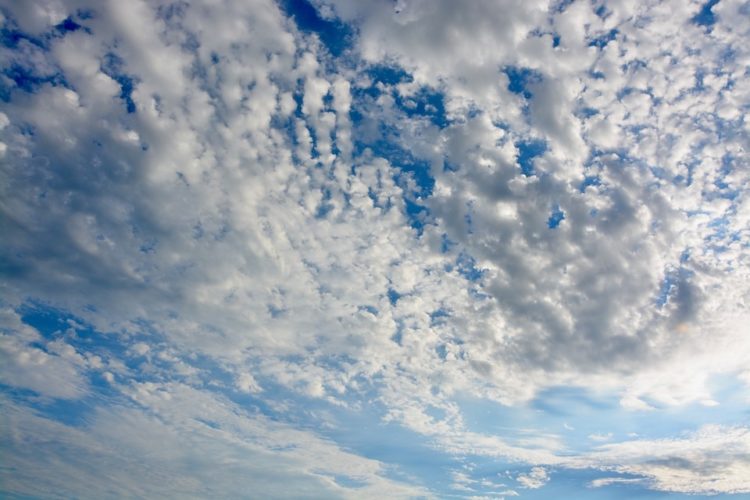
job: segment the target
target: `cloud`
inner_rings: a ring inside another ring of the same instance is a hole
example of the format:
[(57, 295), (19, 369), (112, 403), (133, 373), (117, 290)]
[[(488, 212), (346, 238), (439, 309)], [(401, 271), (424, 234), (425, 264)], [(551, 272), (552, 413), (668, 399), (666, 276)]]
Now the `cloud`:
[(272, 422), (262, 416), (246, 414), (229, 403), (187, 387), (146, 384), (131, 389), (136, 405), (100, 408), (83, 428), (66, 425), (41, 416), (6, 399), (2, 401), (4, 416), (1, 446), (9, 453), (5, 464), (14, 474), (3, 473), (3, 488), (7, 493), (25, 496), (52, 492), (78, 497), (114, 496), (182, 496), (191, 498), (257, 495), (273, 498), (314, 498), (323, 496), (344, 498), (413, 497), (427, 494), (423, 489), (388, 479), (383, 464), (351, 454), (309, 433)]
[(235, 383), (237, 389), (242, 392), (251, 393), (255, 393), (260, 392), (263, 390), (251, 374), (247, 373), (240, 374)]
[[(3, 30), (0, 126), (3, 302), (2, 384), (56, 400), (79, 400), (99, 391), (99, 377), (118, 397), (127, 394), (147, 408), (191, 394), (209, 405), (241, 412), (222, 397), (243, 398), (281, 409), (318, 404), (372, 413), (429, 439), (433, 448), (453, 456), (468, 455), (523, 462), (534, 468), (517, 478), (525, 487), (547, 482), (547, 467), (595, 467), (646, 477), (650, 487), (667, 491), (743, 491), (741, 454), (667, 456), (640, 440), (651, 454), (630, 459), (628, 443), (609, 443), (591, 456), (563, 454), (559, 438), (518, 440), (477, 428), (461, 403), (473, 398), (520, 409), (551, 387), (578, 387), (615, 394), (625, 412), (719, 401), (712, 376), (739, 374), (748, 360), (748, 201), (746, 91), (747, 13), (741, 2), (724, 0), (712, 8), (713, 23), (695, 24), (701, 2), (515, 2), (312, 2), (320, 22), (352, 28), (340, 52), (272, 0), (165, 3), (152, 2), (13, 2), (2, 4)], [(338, 466), (317, 474), (304, 451), (316, 440), (298, 443), (293, 460), (267, 444), (229, 439), (246, 428), (237, 423), (217, 452), (242, 463), (242, 452), (284, 463), (281, 483), (298, 467), (318, 491), (334, 494), (349, 480), (408, 494), (364, 458), (362, 477), (347, 477)], [(175, 436), (193, 436), (202, 447), (220, 430), (172, 413), (165, 423), (130, 405), (97, 409), (96, 423), (112, 437), (138, 426), (173, 436), (175, 455), (195, 459)], [(23, 321), (21, 310), (36, 307), (64, 311), (101, 336), (46, 335)], [(107, 455), (111, 468), (119, 463), (95, 435), (82, 453)], [(184, 470), (169, 470), (185, 495), (199, 487)], [(25, 424), (49, 430), (61, 424), (38, 415)], [(15, 402), (19, 426), (33, 406)], [(704, 434), (682, 444), (704, 450)], [(701, 487), (694, 469), (713, 479)], [(144, 443), (132, 456), (150, 452)]]
[[(661, 163), (677, 180), (682, 168), (649, 144), (658, 132), (689, 165), (698, 158), (671, 128), (654, 130), (652, 116), (665, 128), (689, 119), (702, 108), (676, 112), (694, 94), (665, 94), (675, 89), (657, 82), (682, 75), (663, 66), (612, 66), (613, 47), (648, 50), (618, 36), (600, 48), (583, 43), (621, 18), (619, 32), (654, 37), (650, 30), (633, 31), (640, 21), (656, 27), (681, 25), (655, 10), (647, 19), (616, 10), (605, 21), (579, 2), (552, 17), (562, 36), (558, 49), (542, 35), (528, 62), (555, 54), (556, 67), (530, 67), (543, 78), (529, 87), (530, 122), (484, 104), (478, 94), (461, 95), (459, 80), (479, 81), (461, 68), (444, 67), (448, 59), (489, 70), (489, 60), (469, 47), (494, 46), (497, 93), (503, 94), (501, 66), (521, 64), (534, 27), (547, 23), (541, 3), (509, 8), (501, 21), (515, 28), (497, 31), (496, 8), (481, 3), (456, 13), (450, 5), (409, 3), (398, 13), (362, 6), (332, 5), (333, 12), (363, 26), (355, 47), (372, 63), (394, 57), (424, 86), (440, 80), (446, 104), (459, 118), (469, 104), (483, 111), (467, 119), (454, 118), (443, 130), (400, 109), (393, 99), (414, 95), (414, 84), (386, 86), (370, 109), (375, 119), (395, 128), (413, 153), (433, 163), (434, 193), (423, 202), (434, 222), (418, 240), (409, 227), (404, 190), (394, 179), (401, 166), (375, 157), (352, 159), (350, 110), (366, 104), (352, 95), (364, 82), (324, 68), (314, 43), (300, 36), (275, 7), (260, 1), (251, 11), (230, 2), (220, 14), (204, 6), (156, 11), (144, 3), (100, 9), (82, 29), (48, 41), (51, 49), (38, 55), (63, 74), (70, 87), (42, 83), (33, 95), (15, 87), (7, 112), (13, 125), (3, 129), (13, 157), (6, 214), (14, 223), (6, 256), (20, 297), (23, 283), (35, 282), (35, 291), (81, 314), (86, 300), (107, 313), (84, 315), (104, 328), (122, 326), (136, 317), (148, 318), (180, 346), (238, 362), (251, 343), (267, 353), (294, 354), (303, 345), (329, 355), (352, 354), (358, 359), (385, 360), (400, 353), (375, 340), (393, 336), (399, 321), (425, 329), (417, 319), (438, 310), (451, 311), (440, 333), (429, 342), (442, 345), (452, 335), (460, 339), (463, 353), (453, 373), (467, 387), (477, 387), (471, 380), (489, 379), (499, 401), (527, 400), (544, 383), (582, 383), (594, 373), (613, 387), (624, 381), (633, 397), (674, 398), (674, 387), (651, 385), (646, 394), (635, 372), (644, 365), (670, 371), (680, 356), (703, 348), (701, 330), (748, 348), (729, 325), (744, 313), (730, 306), (744, 289), (739, 271), (734, 285), (715, 283), (710, 276), (729, 255), (708, 251), (702, 243), (719, 221), (740, 225), (742, 201), (713, 195), (715, 175), (696, 167), (692, 186), (666, 182), (639, 164)], [(619, 124), (611, 150), (587, 158), (587, 120)], [(443, 234), (474, 260), (483, 277), (472, 285), (459, 267), (444, 271), (456, 254), (441, 252), (437, 242)], [(535, 160), (535, 176), (519, 175), (517, 144), (530, 136), (545, 139), (549, 149)], [(606, 74), (584, 88), (561, 77), (583, 71), (567, 54), (579, 54)], [(257, 27), (241, 54), (232, 50), (227, 34), (235, 18)], [(446, 59), (429, 33), (466, 40)], [(20, 173), (27, 163), (42, 179), (43, 203)], [(405, 21), (412, 29), (413, 44), (386, 34)], [(644, 137), (627, 156), (617, 152), (637, 128)], [(565, 212), (565, 225), (547, 227), (554, 206)], [(707, 135), (717, 152), (742, 142), (740, 136), (720, 144)], [(385, 301), (389, 288), (408, 297), (393, 306)], [(410, 354), (421, 364), (435, 364), (429, 350)], [(578, 101), (597, 111), (590, 117), (579, 117)], [(488, 297), (483, 305), (469, 298), (473, 287)], [(699, 39), (714, 51), (729, 40)], [(70, 279), (81, 293), (59, 295)], [(653, 96), (672, 100), (676, 106), (659, 107)], [(382, 329), (371, 341), (355, 332)], [(132, 28), (133, 18), (149, 20), (141, 30)], [(36, 129), (34, 139), (23, 134), (23, 123)], [(49, 158), (61, 158), (59, 169), (50, 169)], [(370, 319), (353, 311), (378, 310)], [(514, 124), (509, 130), (495, 126), (498, 120)], [(680, 391), (693, 395), (698, 381)], [(663, 305), (656, 299), (668, 281)], [(513, 375), (522, 367), (531, 367), (523, 377)], [(686, 52), (694, 41), (680, 38)], [(114, 33), (123, 40), (113, 51)], [(573, 29), (589, 23), (588, 33)], [(181, 315), (172, 314), (178, 298)], [(693, 12), (682, 9), (685, 23)]]
[(600, 442), (607, 441), (611, 440), (612, 438), (612, 432), (605, 434), (591, 434), (587, 437), (591, 440)]
[[(747, 493), (750, 489), (747, 480), (750, 463), (747, 459), (750, 446), (750, 431), (745, 427), (725, 427), (714, 425), (706, 425), (697, 431), (674, 439), (657, 439), (653, 440), (639, 439), (605, 445), (589, 457), (603, 466), (607, 465), (622, 473), (639, 476), (657, 490), (692, 494)], [(605, 481), (594, 486), (610, 484)]]
[(615, 484), (640, 484), (644, 482), (644, 479), (634, 478), (626, 478), (615, 477), (611, 478), (603, 478), (594, 480), (590, 482), (590, 487), (594, 488), (598, 488), (605, 487)]
[(2, 363), (0, 370), (0, 378), (4, 384), (17, 388), (29, 389), (45, 397), (68, 399), (77, 399), (88, 393), (88, 380), (84, 373), (92, 363), (91, 359), (87, 360), (63, 339), (52, 341), (45, 340), (35, 329), (22, 323), (21, 318), (13, 310), (3, 309), (0, 313), (2, 320), (0, 334), (0, 356)]
[(549, 480), (549, 475), (546, 469), (542, 467), (535, 467), (527, 474), (519, 474), (516, 479), (523, 488), (536, 489), (543, 487)]

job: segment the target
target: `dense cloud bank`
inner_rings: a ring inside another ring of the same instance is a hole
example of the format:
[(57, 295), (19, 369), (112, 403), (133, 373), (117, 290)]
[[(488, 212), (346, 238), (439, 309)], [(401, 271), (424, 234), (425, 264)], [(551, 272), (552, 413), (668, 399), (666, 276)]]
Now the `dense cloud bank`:
[[(695, 402), (716, 405), (710, 382), (716, 374), (749, 380), (750, 218), (748, 140), (750, 4), (740, 1), (575, 1), (314, 1), (97, 2), (40, 0), (1, 3), (0, 147), (3, 319), (0, 339), (5, 466), (17, 471), (1, 487), (16, 494), (221, 496), (243, 495), (243, 474), (269, 483), (261, 496), (431, 496), (429, 486), (376, 459), (361, 457), (315, 432), (328, 422), (319, 405), (375, 415), (378, 422), (410, 429), (449, 455), (494, 457), (531, 466), (514, 484), (530, 490), (546, 485), (550, 468), (593, 469), (629, 475), (596, 479), (594, 487), (630, 481), (663, 491), (710, 494), (750, 491), (750, 440), (747, 427), (708, 426), (665, 439), (634, 438), (575, 455), (554, 443), (533, 445), (471, 428), (460, 401), (482, 400), (520, 407), (553, 387), (615, 393), (623, 411), (654, 411)], [(38, 409), (57, 401), (86, 401), (84, 422), (61, 422)], [(52, 310), (68, 323), (46, 331), (26, 318)], [(66, 479), (89, 465), (93, 489), (79, 490)], [(73, 449), (80, 462), (58, 464)], [(157, 450), (149, 436), (166, 436)], [(100, 478), (117, 469), (109, 485)]]

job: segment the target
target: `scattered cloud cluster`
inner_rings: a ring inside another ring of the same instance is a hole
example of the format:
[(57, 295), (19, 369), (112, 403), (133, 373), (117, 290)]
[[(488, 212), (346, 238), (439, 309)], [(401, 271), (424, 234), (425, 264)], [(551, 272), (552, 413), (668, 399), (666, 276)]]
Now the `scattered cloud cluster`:
[[(322, 431), (342, 426), (328, 411), (374, 414), (379, 425), (404, 428), (449, 457), (479, 457), (525, 465), (512, 475), (519, 490), (457, 471), (447, 487), (469, 494), (524, 495), (553, 483), (558, 470), (603, 470), (591, 487), (637, 485), (662, 491), (707, 494), (749, 492), (748, 427), (711, 425), (690, 429), (690, 434), (625, 439), (613, 428), (583, 430), (591, 449), (572, 454), (560, 436), (543, 433), (521, 439), (477, 425), (465, 408), (475, 400), (521, 409), (558, 386), (614, 394), (622, 412), (640, 414), (699, 403), (707, 408), (723, 403), (713, 384), (718, 375), (746, 385), (750, 288), (749, 60), (750, 8), (744, 1), (425, 1), (132, 1), (37, 0), (0, 2), (0, 194), (2, 290), (0, 341), (4, 449), (11, 450), (2, 488), (22, 496), (62, 490), (73, 496), (243, 496), (250, 476), (258, 496), (420, 497), (441, 494), (387, 461), (359, 455)], [(62, 401), (89, 415), (76, 423), (53, 418), (48, 409)], [(85, 492), (65, 479), (93, 464)], [(117, 471), (108, 485), (96, 478)]]

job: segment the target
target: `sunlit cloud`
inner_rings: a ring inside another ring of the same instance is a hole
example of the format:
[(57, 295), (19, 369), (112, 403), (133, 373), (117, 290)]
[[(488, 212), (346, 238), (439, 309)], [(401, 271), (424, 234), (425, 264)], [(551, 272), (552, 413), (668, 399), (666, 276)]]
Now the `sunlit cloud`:
[(71, 497), (464, 498), (627, 498), (641, 494), (729, 495), (750, 493), (746, 412), (750, 350), (750, 236), (748, 84), (750, 9), (745, 1), (506, 0), (377, 2), (354, 0), (146, 1), (34, 0), (26, 2), (0, 1), (0, 195), (2, 294), (0, 309), (1, 492), (14, 497)]

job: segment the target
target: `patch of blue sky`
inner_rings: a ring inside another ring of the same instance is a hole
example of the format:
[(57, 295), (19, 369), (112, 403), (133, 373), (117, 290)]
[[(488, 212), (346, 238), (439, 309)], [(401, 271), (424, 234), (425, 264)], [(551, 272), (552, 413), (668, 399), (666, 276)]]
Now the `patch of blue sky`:
[(102, 62), (101, 71), (114, 80), (120, 85), (121, 89), (119, 97), (124, 103), (128, 113), (136, 113), (136, 108), (135, 103), (132, 98), (133, 91), (137, 83), (137, 79), (131, 75), (128, 75), (124, 70), (124, 61), (116, 54), (111, 52), (106, 54)]
[(376, 64), (370, 66), (365, 70), (365, 74), (373, 81), (373, 84), (380, 83), (391, 86), (401, 83), (408, 83), (413, 81), (413, 76), (399, 66), (391, 65)]
[(729, 244), (740, 241), (742, 236), (740, 231), (730, 231), (729, 218), (727, 216), (715, 218), (707, 225), (715, 231), (704, 238), (705, 249), (718, 253), (729, 251)]
[(596, 115), (599, 114), (599, 110), (596, 109), (591, 107), (585, 107), (580, 109), (576, 111), (576, 116), (580, 118), (586, 119)]
[(460, 170), (460, 166), (451, 162), (450, 163), (447, 159), (443, 159), (443, 172), (456, 172)]
[(2, 74), (5, 78), (0, 79), (0, 99), (6, 102), (10, 101), (12, 90), (19, 89), (28, 93), (32, 93), (37, 92), (38, 88), (46, 84), (57, 86), (69, 87), (68, 83), (61, 72), (56, 72), (49, 74), (42, 74), (38, 73), (32, 64), (24, 62), (23, 63), (15, 62), (10, 64), (2, 70)]
[[(378, 195), (374, 189), (368, 187), (368, 196), (371, 200), (373, 202), (373, 206), (380, 208), (383, 212), (387, 212), (389, 210), (393, 207), (393, 202), (391, 197), (386, 197), (383, 199), (379, 199)], [(351, 168), (356, 171), (356, 166)]]
[(408, 83), (413, 81), (413, 76), (399, 66), (373, 65), (363, 72), (370, 80), (369, 86), (355, 88), (353, 92), (355, 98), (371, 97), (376, 98), (383, 92), (392, 92), (396, 106), (409, 118), (425, 118), (441, 129), (449, 125), (449, 121), (445, 109), (445, 96), (438, 89), (428, 86), (422, 86), (412, 95), (404, 96), (392, 87), (401, 83)]
[(662, 281), (658, 295), (656, 299), (656, 304), (660, 309), (667, 305), (673, 288), (677, 285), (678, 277), (676, 268), (667, 271), (663, 280)]
[(551, 2), (550, 9), (551, 12), (560, 13), (564, 12), (567, 8), (569, 6), (574, 3), (574, 0), (556, 0), (555, 2)]
[(548, 147), (546, 142), (542, 140), (528, 140), (524, 141), (520, 141), (515, 144), (519, 152), (518, 157), (518, 163), (523, 174), (528, 177), (534, 175), (535, 171), (534, 166), (534, 159), (539, 156), (543, 155), (547, 151)]
[(339, 475), (334, 475), (333, 480), (340, 486), (346, 488), (355, 489), (365, 487), (368, 483), (365, 481), (356, 479), (351, 477)]
[(43, 36), (41, 37), (34, 36), (24, 32), (19, 29), (12, 20), (6, 19), (0, 31), (0, 43), (4, 47), (11, 49), (19, 49), (23, 41), (44, 49), (48, 48), (48, 42)]
[(424, 205), (418, 203), (407, 197), (404, 198), (405, 208), (405, 213), (411, 227), (416, 230), (418, 235), (422, 234), (424, 230), (424, 226), (430, 222), (429, 211)]
[(601, 178), (597, 175), (585, 175), (584, 178), (579, 187), (579, 192), (585, 192), (586, 188), (590, 186), (601, 186)]
[(716, 21), (716, 17), (712, 10), (715, 5), (719, 3), (719, 0), (709, 0), (704, 3), (699, 12), (692, 20), (695, 24), (708, 27), (712, 26)]
[[(369, 127), (369, 131), (355, 134), (354, 149), (356, 155), (362, 157), (368, 148), (374, 156), (386, 159), (393, 168), (393, 178), (404, 191), (404, 210), (410, 226), (422, 235), (424, 225), (430, 223), (430, 212), (424, 201), (432, 195), (435, 182), (430, 162), (414, 155), (402, 141), (398, 127), (384, 121), (373, 122), (373, 94), (359, 91), (354, 93), (354, 101), (351, 116), (354, 127), (360, 129)], [(409, 101), (395, 94), (395, 100), (401, 112), (408, 118), (424, 117), (440, 128), (447, 125), (442, 94), (429, 88), (423, 88)], [(398, 67), (384, 66), (369, 70), (373, 79), (388, 85), (408, 80), (410, 76)]]
[(59, 34), (64, 36), (65, 34), (78, 31), (79, 30), (83, 30), (89, 33), (91, 33), (90, 29), (74, 21), (72, 17), (68, 17), (54, 27)]
[(673, 437), (685, 431), (696, 431), (708, 422), (712, 425), (732, 426), (744, 424), (750, 416), (746, 403), (746, 389), (744, 383), (738, 380), (735, 374), (721, 374), (712, 376), (708, 382), (709, 390), (716, 404), (704, 402), (694, 402), (677, 406), (664, 404), (647, 397), (640, 398), (655, 409), (650, 411), (622, 412), (612, 415), (610, 429), (619, 428), (628, 433), (634, 433), (643, 439), (661, 439)]
[(540, 29), (533, 29), (530, 34), (537, 37), (552, 36), (552, 44), (553, 48), (559, 46), (561, 38), (556, 32), (552, 31), (548, 31)]
[(706, 238), (708, 241), (715, 239), (722, 239), (726, 238), (728, 234), (729, 219), (725, 216), (715, 218), (708, 223), (708, 227), (712, 228), (715, 232)]
[(731, 189), (730, 188), (730, 184), (726, 182), (727, 176), (731, 174), (734, 168), (735, 157), (731, 154), (727, 154), (722, 157), (721, 167), (719, 170), (718, 175), (714, 181), (714, 185), (722, 191), (725, 192), (736, 191)]
[[(34, 327), (47, 342), (62, 339), (80, 353), (88, 356), (97, 355), (106, 360), (112, 352), (122, 354), (124, 350), (120, 343), (112, 336), (95, 331), (91, 326), (67, 313), (38, 304), (28, 304), (18, 311), (24, 324)], [(22, 400), (42, 415), (68, 425), (77, 426), (85, 424), (89, 415), (99, 406), (119, 398), (119, 394), (104, 377), (101, 372), (91, 370), (83, 373), (86, 379), (87, 389), (78, 399), (39, 398), (34, 392), (15, 388), (3, 387), (3, 393), (15, 399)], [(36, 342), (31, 345), (46, 352), (46, 343)]]
[[(70, 33), (82, 30), (91, 33), (90, 29), (77, 22), (70, 16), (47, 31), (37, 36), (26, 33), (19, 29), (16, 22), (11, 18), (6, 16), (0, 28), (0, 45), (21, 55), (6, 63), (1, 74), (7, 78), (0, 79), (0, 99), (7, 102), (13, 89), (16, 88), (29, 93), (33, 93), (41, 86), (46, 84), (56, 86), (71, 87), (59, 68), (53, 68), (53, 72), (45, 71), (35, 65), (36, 57), (29, 57), (33, 53), (41, 54), (49, 50), (51, 40), (65, 36)], [(77, 13), (78, 20), (84, 20), (91, 16), (84, 11)]]
[(629, 72), (633, 73), (640, 69), (647, 69), (649, 66), (648, 61), (638, 58), (633, 59), (621, 64), (620, 67), (623, 72)]
[(693, 90), (697, 92), (702, 92), (708, 90), (705, 85), (704, 80), (707, 74), (706, 70), (703, 68), (697, 68), (695, 72), (695, 86)]
[(0, 383), (0, 391), (4, 396), (28, 406), (40, 415), (47, 418), (72, 427), (82, 427), (86, 425), (95, 409), (112, 399), (107, 397), (106, 392), (110, 392), (112, 397), (116, 396), (113, 390), (107, 388), (108, 384), (103, 379), (99, 382), (94, 378), (91, 385), (91, 392), (78, 399), (60, 399), (39, 397), (34, 391), (6, 386)]
[(557, 228), (565, 218), (565, 214), (558, 204), (553, 209), (549, 217), (547, 222), (548, 228), (553, 229)]
[(597, 7), (594, 11), (596, 15), (602, 19), (605, 19), (611, 12), (607, 9), (606, 4), (603, 3)]
[(457, 257), (455, 263), (457, 272), (465, 278), (470, 281), (476, 282), (481, 281), (484, 276), (486, 271), (476, 267), (476, 261), (472, 256), (465, 252), (461, 252)]
[(511, 66), (506, 66), (503, 71), (507, 76), (509, 81), (508, 86), (508, 90), (516, 94), (521, 95), (527, 99), (530, 99), (533, 95), (533, 85), (542, 81), (542, 76), (539, 72), (529, 68)]
[[(329, 406), (326, 414), (337, 424), (319, 427), (318, 433), (332, 440), (342, 447), (366, 458), (377, 460), (389, 465), (385, 470), (387, 477), (422, 485), (441, 495), (448, 491), (451, 483), (450, 471), (460, 465), (460, 459), (449, 454), (439, 452), (434, 448), (433, 439), (410, 430), (394, 422), (384, 422), (382, 418), (385, 410), (379, 403), (373, 403), (366, 412), (361, 409)], [(372, 411), (372, 405), (383, 411)]]
[(327, 19), (321, 16), (315, 6), (306, 0), (282, 0), (280, 4), (285, 13), (294, 19), (299, 29), (304, 32), (316, 34), (321, 41), (333, 56), (340, 56), (345, 50), (351, 46), (351, 42), (354, 35), (353, 31), (347, 24), (343, 23), (336, 19)]
[[(29, 304), (21, 312), (23, 322), (37, 329), (46, 340), (62, 338), (80, 353), (88, 355), (100, 355), (105, 361), (111, 358), (121, 361), (128, 370), (126, 374), (115, 374), (116, 378), (125, 377), (126, 382), (172, 382), (187, 381), (188, 376), (175, 373), (173, 361), (160, 359), (156, 352), (151, 351), (143, 355), (128, 353), (128, 348), (122, 336), (97, 331), (80, 319), (61, 311), (36, 304)], [(279, 413), (274, 402), (299, 396), (265, 379), (259, 379), (264, 390), (264, 398), (237, 392), (234, 383), (234, 376), (213, 359), (199, 354), (194, 354), (188, 359), (180, 360), (198, 371), (194, 375), (211, 384), (212, 389), (249, 410), (258, 410), (267, 416), (276, 420), (287, 422), (302, 418), (304, 413), (314, 406), (318, 400), (313, 399), (300, 401), (300, 415), (294, 416), (288, 408)], [(70, 400), (39, 398), (31, 391), (3, 388), (3, 392), (24, 401), (46, 417), (71, 425), (84, 425), (89, 415), (99, 406), (126, 402), (121, 394), (113, 388), (100, 372), (90, 371), (86, 373), (89, 390), (82, 398)], [(152, 349), (160, 346), (159, 336), (153, 332), (146, 336), (128, 336), (128, 343), (132, 345), (139, 341), (145, 341)], [(65, 333), (72, 326), (76, 334)], [(270, 395), (270, 402), (265, 400)]]
[(474, 223), (473, 219), (474, 209), (474, 202), (475, 201), (471, 200), (466, 203), (466, 212), (464, 215), (464, 220), (466, 224), (467, 235), (472, 235), (474, 232)]
[(78, 10), (74, 16), (69, 16), (59, 23), (37, 36), (31, 35), (22, 31), (18, 26), (15, 20), (10, 16), (8, 12), (4, 12), (4, 19), (0, 28), (0, 44), (5, 47), (14, 49), (19, 47), (19, 45), (22, 41), (26, 41), (41, 48), (48, 49), (50, 41), (55, 38), (63, 37), (70, 33), (82, 30), (91, 34), (91, 29), (85, 26), (82, 22), (93, 17), (92, 12), (85, 10)]
[(691, 165), (690, 164), (686, 165), (687, 175), (678, 174), (673, 177), (672, 182), (675, 185), (683, 185), (688, 187), (692, 184), (693, 180), (693, 175), (696, 164), (697, 166), (697, 161)]
[(328, 213), (332, 211), (335, 206), (330, 202), (331, 198), (331, 193), (329, 189), (323, 188), (322, 190), (323, 196), (320, 203), (316, 209), (315, 218), (320, 219), (325, 219)]
[(429, 313), (430, 318), (430, 322), (432, 326), (445, 323), (445, 322), (451, 315), (450, 311), (443, 308), (439, 308)]
[[(720, 141), (726, 141), (735, 139), (743, 135), (742, 127), (738, 126), (738, 120), (726, 120), (722, 119), (717, 115), (713, 115), (714, 124), (716, 136)], [(700, 127), (703, 125), (696, 121), (696, 126)], [(735, 84), (732, 81), (728, 86)], [(747, 109), (746, 105), (743, 109)]]
[(370, 305), (360, 305), (359, 307), (358, 305), (358, 310), (368, 312), (376, 316), (379, 314), (379, 310), (374, 306)]
[[(603, 149), (594, 147), (590, 151), (584, 166), (588, 169), (594, 168), (599, 169), (616, 168), (611, 165), (611, 160), (616, 159), (620, 165), (626, 165), (632, 168), (638, 168), (644, 172), (651, 169), (652, 166), (643, 159), (632, 155), (628, 149), (624, 148)], [(639, 130), (637, 127), (632, 130)], [(602, 162), (603, 158), (607, 162)], [(601, 185), (606, 187), (606, 183)]]
[[(371, 140), (364, 139), (368, 134), (358, 134), (354, 141), (354, 150), (357, 156), (363, 156), (365, 149), (370, 149), (373, 155), (387, 160), (393, 166), (406, 173), (411, 173), (417, 189), (415, 194), (422, 196), (429, 196), (432, 192), (435, 181), (430, 172), (430, 164), (425, 160), (415, 157), (412, 152), (400, 145), (399, 130), (394, 126), (380, 121), (376, 137)], [(352, 120), (355, 128), (363, 122), (363, 116), (358, 112), (352, 114)], [(408, 180), (398, 178), (397, 180)]]
[[(554, 387), (541, 391), (526, 409), (525, 417), (515, 425), (524, 428), (530, 427), (541, 433), (547, 433), (558, 436), (569, 451), (578, 452), (590, 449), (599, 443), (592, 442), (588, 436), (592, 434), (603, 434), (612, 433), (614, 437), (621, 439), (629, 432), (616, 428), (611, 421), (612, 417), (620, 416), (619, 399), (615, 394), (596, 395), (582, 389), (573, 387)], [(520, 438), (526, 438), (526, 435), (521, 435)]]
[(451, 240), (445, 232), (441, 236), (441, 253), (449, 253), (452, 249), (456, 247), (457, 243)]
[(412, 96), (405, 98), (397, 93), (395, 101), (399, 108), (410, 118), (421, 117), (425, 118), (442, 130), (450, 124), (446, 114), (444, 96), (440, 91), (427, 87), (422, 87)]
[(482, 301), (492, 299), (492, 295), (488, 294), (489, 293), (484, 292), (482, 288), (478, 286), (473, 286), (468, 288), (468, 293), (471, 298), (478, 301)]
[(690, 248), (686, 248), (681, 254), (680, 259), (680, 263), (682, 264), (686, 263), (690, 260), (691, 254), (691, 250)]
[(91, 351), (97, 349), (112, 351), (122, 350), (121, 341), (115, 335), (98, 332), (90, 325), (81, 319), (65, 312), (45, 305), (41, 303), (30, 302), (18, 309), (22, 322), (36, 329), (45, 340), (54, 340), (64, 337), (74, 347), (79, 346), (86, 351)]
[(264, 391), (257, 393), (240, 391), (235, 388), (232, 379), (220, 380), (221, 384), (212, 384), (212, 389), (245, 410), (250, 413), (258, 412), (272, 421), (293, 424), (298, 424), (306, 421), (308, 426), (321, 423), (310, 418), (310, 414), (314, 414), (322, 408), (328, 408), (329, 403), (323, 404), (322, 400), (302, 397), (298, 392), (294, 392), (277, 384), (272, 381), (260, 378), (254, 375), (254, 377)]
[[(280, 130), (286, 131), (286, 137), (290, 140), (292, 147), (292, 153), (296, 160), (300, 160), (297, 156), (295, 149), (300, 143), (294, 118), (305, 121), (305, 115), (303, 111), (304, 95), (304, 91), (302, 81), (297, 81), (297, 87), (292, 94), (294, 100), (296, 105), (294, 110), (293, 117), (290, 116), (285, 122), (280, 120), (275, 122)], [(317, 136), (305, 122), (304, 127), (307, 129), (310, 142), (310, 155), (312, 159), (320, 158), (317, 148)]]
[[(430, 212), (424, 204), (425, 199), (431, 196), (434, 188), (435, 180), (431, 172), (431, 166), (428, 161), (415, 157), (411, 152), (399, 144), (399, 132), (395, 127), (382, 123), (379, 128), (380, 137), (372, 141), (354, 140), (355, 153), (361, 157), (367, 148), (376, 156), (385, 159), (394, 167), (393, 177), (397, 184), (404, 190), (405, 214), (411, 226), (421, 233), (425, 224), (429, 222)], [(353, 119), (355, 126), (359, 120)]]
[(404, 327), (403, 320), (399, 319), (396, 322), (396, 330), (390, 338), (390, 340), (400, 346), (402, 346), (403, 337), (404, 331)]
[[(440, 345), (436, 346), (435, 351), (438, 356), (441, 360), (445, 360), (447, 359), (448, 349), (446, 344), (438, 344)], [(441, 324), (441, 322), (440, 321), (436, 321), (431, 319), (431, 326), (433, 326)]]
[(400, 294), (395, 290), (391, 288), (389, 288), (387, 292), (387, 296), (391, 305), (396, 305), (398, 301), (402, 295)]
[(608, 43), (616, 39), (618, 33), (618, 29), (613, 29), (608, 32), (599, 36), (590, 39), (588, 45), (596, 47), (600, 49), (604, 48)]

